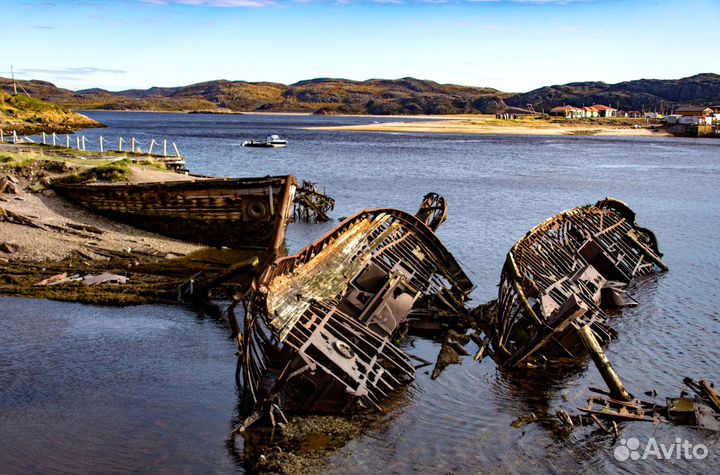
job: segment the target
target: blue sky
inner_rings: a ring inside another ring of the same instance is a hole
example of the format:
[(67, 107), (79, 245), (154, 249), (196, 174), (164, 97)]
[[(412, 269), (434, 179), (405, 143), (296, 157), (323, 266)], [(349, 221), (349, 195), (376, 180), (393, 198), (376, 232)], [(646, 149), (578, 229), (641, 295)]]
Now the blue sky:
[(0, 75), (8, 76), (11, 63), (20, 79), (43, 79), (71, 89), (100, 87), (112, 90), (182, 85), (214, 79), (291, 82), (318, 77), (342, 77), (352, 79), (415, 77), (446, 83), (493, 87), (507, 92), (525, 91), (545, 85), (591, 80), (614, 82), (642, 78), (679, 78), (703, 72), (720, 73), (720, 54), (712, 51), (717, 45), (717, 26), (720, 21), (720, 0), (505, 0), (96, 0), (3, 0), (0, 12), (3, 18), (0, 39), (3, 51)]

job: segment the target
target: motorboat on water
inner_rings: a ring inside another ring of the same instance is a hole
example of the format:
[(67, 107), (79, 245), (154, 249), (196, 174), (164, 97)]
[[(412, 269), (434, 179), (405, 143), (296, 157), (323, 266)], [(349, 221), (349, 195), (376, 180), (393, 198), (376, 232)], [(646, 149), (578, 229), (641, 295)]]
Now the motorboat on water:
[(273, 148), (277, 148), (286, 147), (289, 142), (285, 139), (281, 139), (278, 135), (272, 134), (274, 135), (268, 135), (264, 141), (258, 140), (243, 141), (242, 146), (244, 147), (252, 147)]

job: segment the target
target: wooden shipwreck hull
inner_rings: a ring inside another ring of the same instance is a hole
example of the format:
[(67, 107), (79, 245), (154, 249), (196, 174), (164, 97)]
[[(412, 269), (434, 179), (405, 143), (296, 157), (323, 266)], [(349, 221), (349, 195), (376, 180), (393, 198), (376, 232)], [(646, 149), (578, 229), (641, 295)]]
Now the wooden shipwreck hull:
[(249, 425), (263, 413), (286, 406), (296, 410), (343, 412), (362, 407), (376, 407), (389, 393), (414, 377), (414, 368), (409, 357), (394, 342), (402, 333), (409, 319), (439, 312), (465, 312), (464, 302), (473, 285), (459, 265), (433, 232), (417, 217), (396, 209), (363, 210), (347, 219), (328, 235), (293, 256), (279, 259), (263, 273), (256, 283), (256, 289), (245, 318), (244, 333), (239, 335), (241, 382), (256, 411), (244, 424)]
[(586, 349), (578, 335), (578, 330), (587, 325), (599, 342), (607, 342), (614, 332), (606, 324), (608, 319), (605, 309), (623, 305), (623, 287), (634, 278), (668, 268), (662, 262), (656, 237), (650, 230), (637, 226), (634, 212), (623, 202), (608, 198), (595, 204), (569, 210), (545, 221), (533, 229), (515, 244), (508, 254), (503, 268), (498, 297), (498, 314), (489, 331), (495, 358), (503, 367), (514, 367), (535, 359), (574, 358), (586, 353)]
[(291, 214), (297, 181), (293, 176), (228, 179), (200, 179), (188, 181), (112, 184), (55, 184), (54, 189), (61, 195), (93, 211), (122, 222), (150, 231), (184, 240), (220, 247), (270, 249), (277, 249), (282, 245), (288, 220)]

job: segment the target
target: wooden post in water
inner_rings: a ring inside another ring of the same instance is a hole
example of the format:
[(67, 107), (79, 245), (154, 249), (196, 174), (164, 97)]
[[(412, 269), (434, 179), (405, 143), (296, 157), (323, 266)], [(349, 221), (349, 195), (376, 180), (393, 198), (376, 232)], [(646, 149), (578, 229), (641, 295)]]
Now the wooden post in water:
[(119, 139), (119, 151), (122, 152), (123, 139), (121, 136)]
[(135, 145), (136, 141), (134, 137), (132, 137), (131, 142), (131, 152), (134, 153), (135, 153)]
[(100, 152), (102, 153), (104, 152), (103, 145), (103, 138), (101, 135), (99, 138), (99, 142)]
[(42, 132), (42, 137), (43, 145), (46, 145), (46, 133), (44, 132)]
[(163, 142), (163, 156), (166, 157), (167, 157), (167, 139), (164, 139)]
[(634, 397), (625, 389), (621, 380), (603, 351), (599, 343), (595, 337), (589, 325), (583, 325), (579, 330), (579, 334), (584, 345), (589, 352), (595, 364), (609, 388), (611, 396), (615, 399), (623, 401), (631, 401)]
[(56, 141), (57, 137), (56, 133), (53, 132), (52, 135), (52, 142), (53, 146), (56, 146)]
[(173, 146), (177, 157), (181, 157), (179, 151), (175, 142), (172, 143)]

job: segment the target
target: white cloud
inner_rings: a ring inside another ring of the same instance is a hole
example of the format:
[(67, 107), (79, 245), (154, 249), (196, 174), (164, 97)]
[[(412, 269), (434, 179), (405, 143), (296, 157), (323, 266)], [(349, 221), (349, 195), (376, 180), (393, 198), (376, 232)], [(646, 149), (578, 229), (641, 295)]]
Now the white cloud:
[(52, 69), (36, 68), (17, 69), (17, 72), (23, 74), (46, 74), (72, 76), (82, 76), (100, 73), (123, 74), (127, 72), (123, 70), (98, 68), (94, 67), (71, 67), (67, 68)]
[(275, 0), (142, 0), (142, 2), (147, 4), (161, 6), (179, 5), (198, 6), (225, 8), (261, 8), (278, 4)]

